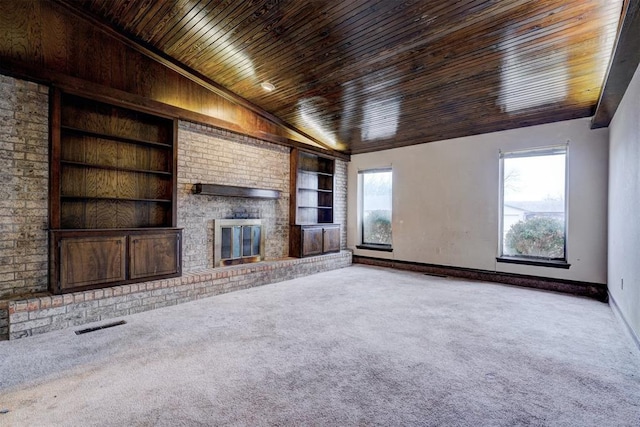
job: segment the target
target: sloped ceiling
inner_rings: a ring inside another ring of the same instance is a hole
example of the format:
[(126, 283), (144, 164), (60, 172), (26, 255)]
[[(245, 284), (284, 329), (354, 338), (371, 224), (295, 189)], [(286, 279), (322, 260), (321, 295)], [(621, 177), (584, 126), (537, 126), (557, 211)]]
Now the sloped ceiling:
[[(409, 1), (255, 0), (247, 1), (181, 0), (57, 0), (100, 21), (137, 43), (147, 45), (192, 69), (334, 149), (353, 154), (593, 115), (611, 55), (623, 5), (622, 0), (525, 0)], [(270, 82), (275, 88), (269, 93), (260, 84)]]

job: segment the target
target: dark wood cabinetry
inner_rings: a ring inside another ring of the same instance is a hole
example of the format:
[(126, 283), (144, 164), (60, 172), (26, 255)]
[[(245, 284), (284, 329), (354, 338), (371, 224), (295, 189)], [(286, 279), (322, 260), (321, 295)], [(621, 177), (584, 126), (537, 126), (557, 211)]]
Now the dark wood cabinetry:
[(336, 252), (340, 251), (340, 224), (317, 224), (315, 225), (295, 225), (291, 226), (290, 235), (290, 250), (291, 256), (302, 257), (318, 255), (325, 253)]
[(340, 224), (333, 224), (334, 216), (334, 182), (335, 160), (295, 149), (291, 153), (291, 187), (292, 191), (290, 216), (292, 220), (290, 235), (290, 255), (298, 257), (310, 256), (330, 252), (340, 251)]
[(341, 235), (340, 231), (340, 227), (339, 223), (334, 225), (323, 225), (323, 253), (336, 252), (340, 251), (340, 239)]
[[(52, 258), (52, 287), (55, 293), (149, 278), (169, 277), (179, 274), (179, 233), (174, 229), (176, 220), (176, 169), (175, 146), (176, 120), (93, 100), (86, 97), (67, 93), (54, 89), (51, 103), (51, 176), (50, 203), (52, 240), (59, 243)], [(156, 229), (154, 237), (133, 238), (135, 231)], [(64, 231), (75, 230), (79, 232), (70, 234)], [(115, 229), (117, 234), (108, 232)]]
[(99, 230), (51, 230), (51, 287), (54, 294), (154, 279), (162, 277), (175, 277), (181, 274), (181, 230), (173, 228), (166, 229), (121, 229)]
[(93, 236), (71, 237), (65, 238), (63, 234), (54, 234), (55, 245), (58, 249), (56, 263), (60, 265), (60, 269), (58, 277), (57, 290), (62, 291), (72, 288), (84, 288), (103, 283), (120, 282), (126, 280), (126, 236)]
[(144, 235), (140, 234), (134, 234), (129, 236), (129, 277), (132, 279), (138, 279), (161, 275), (163, 276), (176, 274), (180, 271), (179, 259), (176, 255), (180, 249), (180, 234), (176, 232), (165, 233), (161, 234), (155, 232), (151, 234)]

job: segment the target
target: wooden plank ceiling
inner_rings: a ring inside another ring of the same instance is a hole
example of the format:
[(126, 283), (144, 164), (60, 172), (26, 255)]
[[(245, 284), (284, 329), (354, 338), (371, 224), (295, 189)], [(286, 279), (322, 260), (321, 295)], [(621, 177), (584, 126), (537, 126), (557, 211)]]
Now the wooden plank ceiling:
[[(337, 150), (353, 154), (593, 115), (615, 39), (623, 0), (496, 0), (434, 1), (366, 0), (225, 0), (61, 0), (108, 25), (129, 38), (157, 50), (169, 56)], [(276, 89), (268, 93), (260, 85), (269, 81)]]

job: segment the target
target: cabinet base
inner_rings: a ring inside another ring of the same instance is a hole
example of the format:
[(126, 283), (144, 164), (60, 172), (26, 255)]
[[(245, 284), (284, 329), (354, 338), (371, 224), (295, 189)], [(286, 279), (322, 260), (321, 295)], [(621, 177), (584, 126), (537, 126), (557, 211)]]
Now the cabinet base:
[(306, 257), (336, 252), (340, 252), (340, 224), (312, 224), (310, 225), (292, 225), (290, 229), (290, 256), (295, 257)]
[(147, 229), (62, 230), (50, 230), (50, 290), (55, 294), (59, 294), (151, 280), (181, 276), (181, 229), (169, 228)]

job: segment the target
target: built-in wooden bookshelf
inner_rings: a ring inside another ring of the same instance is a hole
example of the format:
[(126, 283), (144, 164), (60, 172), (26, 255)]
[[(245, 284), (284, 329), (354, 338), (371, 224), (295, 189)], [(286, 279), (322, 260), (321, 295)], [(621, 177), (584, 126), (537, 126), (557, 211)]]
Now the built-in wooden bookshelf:
[(291, 155), (291, 209), (290, 214), (292, 221), (290, 235), (290, 256), (305, 256), (316, 255), (328, 252), (340, 251), (340, 224), (334, 224), (334, 181), (335, 163), (333, 159), (294, 149)]
[(296, 224), (302, 225), (306, 224), (333, 223), (333, 197), (334, 175), (334, 160), (309, 153), (299, 151), (296, 172)]
[[(89, 97), (66, 93), (56, 89), (53, 93), (51, 107), (51, 178), (50, 203), (52, 239), (59, 246), (52, 248), (52, 290), (60, 292), (78, 287), (64, 285), (74, 282), (73, 275), (85, 270), (86, 266), (77, 265), (73, 262), (84, 258), (72, 251), (90, 247), (85, 244), (73, 244), (65, 239), (79, 239), (91, 236), (95, 265), (113, 267), (115, 260), (125, 257), (122, 269), (117, 275), (98, 271), (95, 277), (80, 281), (82, 287), (132, 281), (149, 277), (137, 270), (126, 256), (142, 257), (140, 250), (130, 245), (137, 230), (156, 229), (154, 236), (164, 236), (158, 242), (157, 252), (163, 251), (162, 259), (156, 262), (167, 263), (166, 239), (177, 244), (170, 272), (163, 266), (154, 269), (165, 277), (179, 274), (180, 231), (176, 229), (175, 120), (91, 99)], [(146, 263), (153, 263), (154, 246), (147, 235), (145, 239)], [(109, 242), (111, 248), (100, 248), (101, 242)], [(109, 254), (110, 262), (100, 258), (101, 254)]]
[(174, 169), (173, 160), (174, 120), (155, 116), (67, 94), (61, 94), (59, 138), (59, 195), (54, 196), (59, 205), (59, 226), (53, 228), (80, 229), (169, 227), (173, 226), (173, 193)]

